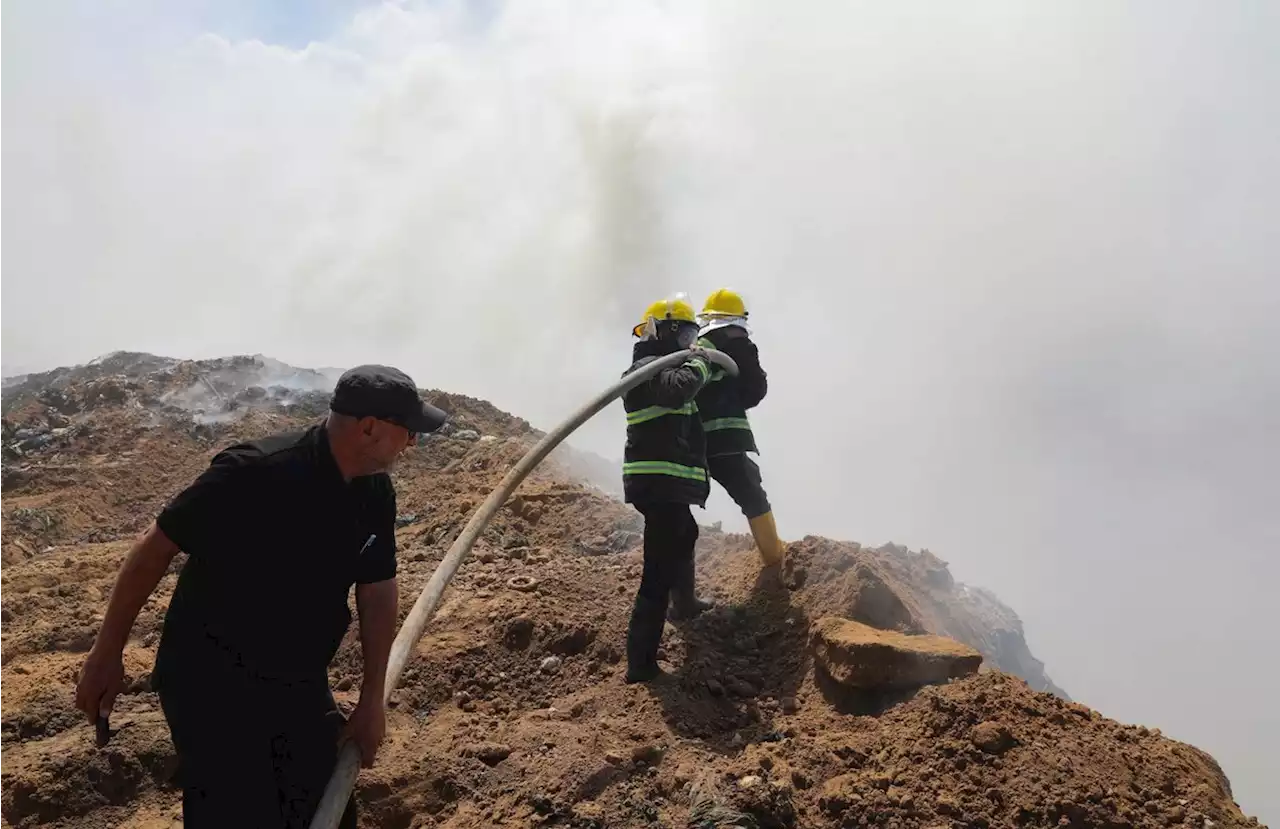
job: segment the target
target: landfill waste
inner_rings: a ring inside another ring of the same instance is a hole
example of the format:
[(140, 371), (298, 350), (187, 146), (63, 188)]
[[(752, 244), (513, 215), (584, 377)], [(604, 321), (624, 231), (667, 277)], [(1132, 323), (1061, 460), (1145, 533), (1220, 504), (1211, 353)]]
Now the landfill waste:
[[(614, 463), (575, 449), (551, 456), (501, 509), (455, 578), (391, 699), (387, 741), (356, 787), (363, 827), (700, 827), (1183, 826), (1198, 829), (1256, 826), (1234, 803), (1228, 781), (1209, 755), (1145, 727), (1117, 723), (1069, 699), (1029, 651), (1017, 615), (987, 591), (954, 582), (944, 561), (931, 552), (805, 537), (792, 542), (784, 571), (762, 574), (751, 536), (704, 527), (698, 549), (698, 582), (717, 605), (696, 620), (669, 626), (659, 657), (669, 675), (647, 687), (622, 682), (624, 630), (641, 569), (641, 518), (614, 497)], [(72, 703), (77, 672), (96, 633), (115, 574), (131, 542), (169, 498), (204, 469), (213, 453), (228, 443), (306, 424), (323, 415), (335, 371), (309, 372), (258, 355), (189, 362), (123, 351), (82, 366), (5, 380), (3, 394), (3, 601), (0, 813), (6, 826), (154, 829), (181, 825), (172, 744), (149, 679), (164, 612), (183, 561), (180, 555), (140, 614), (124, 655), (127, 678), (104, 747)], [(473, 510), (541, 434), (525, 421), (472, 398), (431, 390), (426, 397), (452, 415), (449, 426), (409, 451), (396, 468), (402, 617)], [(823, 668), (811, 637), (816, 622), (845, 619), (908, 638), (925, 634), (950, 637), (982, 655), (979, 673), (924, 687), (847, 687)], [(335, 698), (348, 711), (358, 699), (362, 661), (354, 623), (330, 669)]]

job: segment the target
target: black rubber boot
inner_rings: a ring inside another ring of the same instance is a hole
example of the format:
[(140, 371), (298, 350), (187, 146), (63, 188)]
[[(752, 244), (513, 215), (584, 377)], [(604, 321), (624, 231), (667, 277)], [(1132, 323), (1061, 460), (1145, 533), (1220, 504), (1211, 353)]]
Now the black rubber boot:
[(665, 624), (666, 608), (659, 605), (643, 596), (637, 596), (630, 619), (627, 640), (627, 670), (625, 680), (628, 684), (642, 682), (647, 682), (660, 676), (662, 672), (657, 661), (657, 654)]

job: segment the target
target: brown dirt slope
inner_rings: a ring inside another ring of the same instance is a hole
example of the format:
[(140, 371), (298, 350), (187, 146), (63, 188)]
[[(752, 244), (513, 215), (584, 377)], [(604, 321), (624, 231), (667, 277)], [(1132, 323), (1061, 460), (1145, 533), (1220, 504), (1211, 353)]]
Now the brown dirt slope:
[[(749, 537), (706, 531), (699, 549), (699, 579), (719, 605), (693, 623), (669, 626), (661, 656), (670, 676), (648, 688), (624, 685), (620, 660), (627, 615), (641, 567), (637, 514), (552, 465), (541, 471), (504, 507), (456, 578), (393, 699), (389, 736), (376, 768), (362, 773), (358, 793), (364, 827), (684, 826), (690, 815), (690, 782), (713, 777), (728, 806), (769, 827), (1128, 826), (1248, 827), (1216, 762), (1200, 751), (1143, 728), (1125, 726), (989, 667), (1005, 668), (989, 601), (969, 607), (937, 557), (893, 547), (870, 550), (814, 537), (796, 543), (787, 573), (762, 577)], [(155, 697), (146, 686), (160, 624), (181, 559), (141, 613), (126, 655), (130, 689), (118, 699), (112, 743), (100, 750), (71, 704), (75, 674), (97, 628), (112, 580), (134, 532), (225, 443), (305, 422), (324, 406), (318, 392), (298, 393), (273, 403), (168, 410), (156, 401), (202, 374), (225, 399), (237, 399), (236, 371), (281, 374), (280, 366), (255, 357), (187, 364), (135, 355), (112, 355), (111, 371), (55, 374), (57, 397), (33, 381), (5, 393), (4, 534), (0, 814), (5, 825), (153, 829), (180, 825), (172, 749)], [(475, 506), (538, 435), (526, 424), (476, 400), (439, 396), (458, 415), (453, 428), (413, 451), (396, 472), (404, 613)], [(842, 615), (889, 631), (946, 633), (984, 652), (984, 672), (949, 684), (886, 694), (849, 692), (815, 669), (808, 641), (815, 620)], [(330, 671), (341, 704), (354, 704), (361, 658), (354, 626)]]

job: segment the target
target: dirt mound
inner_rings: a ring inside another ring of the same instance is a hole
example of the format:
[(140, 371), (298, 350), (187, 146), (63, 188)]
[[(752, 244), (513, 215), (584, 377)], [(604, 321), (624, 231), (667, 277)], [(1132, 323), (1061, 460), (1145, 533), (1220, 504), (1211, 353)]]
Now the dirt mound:
[[(877, 628), (910, 634), (931, 633), (948, 636), (976, 649), (983, 655), (986, 666), (1018, 675), (1034, 688), (1070, 698), (1045, 675), (1043, 664), (1030, 654), (1018, 616), (989, 592), (953, 581), (945, 562), (927, 550), (915, 552), (891, 543), (877, 548), (865, 548), (855, 542), (843, 542), (811, 536), (789, 545), (786, 580), (798, 590), (797, 599), (811, 618), (830, 616), (852, 619)], [(748, 536), (706, 532), (705, 551), (711, 570), (726, 570), (739, 587), (756, 578), (750, 562), (739, 566), (728, 560), (753, 544)]]
[[(693, 624), (669, 629), (663, 657), (671, 676), (648, 689), (622, 684), (620, 650), (627, 608), (640, 566), (635, 552), (608, 559), (564, 555), (542, 561), (485, 550), (467, 565), (421, 645), (394, 700), (389, 741), (378, 766), (360, 778), (365, 826), (682, 825), (692, 807), (687, 786), (707, 770), (720, 778), (728, 807), (752, 815), (761, 826), (937, 825), (961, 818), (973, 825), (1165, 826), (1246, 825), (1216, 764), (1198, 751), (1142, 729), (1122, 726), (1000, 673), (990, 673), (895, 698), (862, 698), (822, 682), (804, 645), (804, 613), (791, 603), (796, 593), (766, 580), (746, 595), (703, 571), (724, 604)], [(105, 753), (93, 749), (92, 731), (68, 710), (78, 656), (61, 650), (22, 653), (4, 665), (5, 750), (4, 815), (13, 825), (133, 826), (172, 811), (178, 796), (163, 782), (172, 754), (143, 680), (153, 652), (139, 644), (128, 651), (131, 692), (121, 697), (114, 722), (120, 730)], [(350, 705), (359, 665), (358, 646), (348, 640), (332, 672), (338, 699)], [(428, 578), (432, 561), (409, 561), (404, 578), (410, 590)], [(46, 590), (30, 579), (6, 585), (6, 596)], [(537, 581), (533, 590), (509, 586), (519, 574)], [(749, 550), (735, 563), (748, 568)]]
[[(706, 529), (699, 547), (698, 579), (718, 605), (693, 622), (668, 625), (660, 658), (668, 676), (648, 687), (623, 684), (622, 654), (627, 616), (641, 570), (639, 515), (553, 464), (541, 469), (498, 514), (455, 579), (393, 697), (387, 742), (374, 769), (362, 773), (358, 791), (364, 827), (682, 826), (698, 815), (739, 815), (761, 827), (936, 826), (1247, 826), (1217, 765), (1203, 753), (1144, 729), (1124, 726), (997, 671), (918, 691), (852, 692), (817, 671), (808, 636), (813, 620), (837, 615), (887, 630), (948, 635), (980, 650), (989, 666), (1023, 671), (1040, 688), (1049, 683), (1026, 649), (1016, 615), (987, 594), (954, 583), (940, 558), (891, 545), (873, 550), (813, 537), (794, 544), (786, 573), (763, 575), (750, 538)], [(142, 611), (126, 653), (129, 690), (118, 699), (111, 743), (101, 750), (71, 704), (76, 673), (99, 625), (112, 581), (133, 534), (226, 443), (309, 422), (311, 409), (252, 394), (233, 419), (211, 419), (164, 396), (204, 376), (222, 398), (248, 395), (235, 378), (282, 368), (259, 357), (185, 363), (142, 355), (114, 355), (96, 364), (5, 385), (2, 700), (0, 721), (4, 758), (0, 812), (6, 825), (154, 829), (177, 825), (179, 796), (169, 781), (174, 754), (147, 676), (181, 556)], [(484, 403), (440, 394), (435, 401), (455, 415), (451, 428), (410, 452), (396, 471), (403, 615), (472, 511), (539, 435), (527, 424)], [(340, 705), (355, 704), (361, 656), (354, 625), (330, 670)]]
[(958, 819), (971, 826), (1179, 826), (1240, 825), (1244, 818), (1230, 803), (1230, 789), (1218, 765), (1204, 753), (1144, 729), (1119, 725), (1084, 707), (1032, 691), (1019, 680), (997, 673), (987, 673), (943, 687), (926, 688), (909, 701), (879, 716), (874, 731), (835, 750), (845, 756), (847, 770), (821, 785), (818, 807), (824, 816), (843, 825), (947, 825)]

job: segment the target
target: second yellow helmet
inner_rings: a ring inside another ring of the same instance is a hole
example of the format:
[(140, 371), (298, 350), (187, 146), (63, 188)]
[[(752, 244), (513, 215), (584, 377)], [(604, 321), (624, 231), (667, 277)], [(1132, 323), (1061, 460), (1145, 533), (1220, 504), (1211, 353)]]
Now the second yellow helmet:
[(702, 317), (746, 317), (748, 313), (741, 295), (728, 288), (721, 288), (707, 297), (702, 313)]

